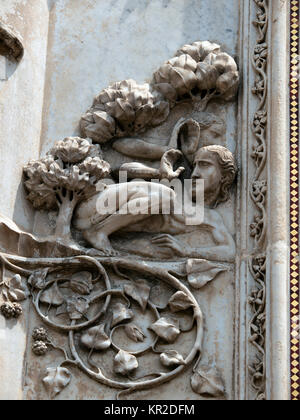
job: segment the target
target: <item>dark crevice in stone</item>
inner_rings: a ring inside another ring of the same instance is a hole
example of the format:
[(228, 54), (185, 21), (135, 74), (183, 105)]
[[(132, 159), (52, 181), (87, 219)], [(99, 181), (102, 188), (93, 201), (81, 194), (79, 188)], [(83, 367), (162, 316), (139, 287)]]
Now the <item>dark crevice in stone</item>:
[(4, 55), (5, 56), (9, 59), (14, 59), (19, 62), (22, 58), (24, 53), (24, 48), (21, 41), (20, 40), (8, 27), (1, 22), (0, 23), (0, 55)]

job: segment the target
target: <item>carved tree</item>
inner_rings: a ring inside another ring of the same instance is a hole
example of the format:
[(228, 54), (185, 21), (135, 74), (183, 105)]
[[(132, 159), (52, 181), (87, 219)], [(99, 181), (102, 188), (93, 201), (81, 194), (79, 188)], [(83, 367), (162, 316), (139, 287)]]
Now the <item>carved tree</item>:
[(160, 68), (154, 75), (154, 89), (159, 90), (170, 103), (174, 104), (180, 100), (189, 98), (202, 103), (202, 107), (205, 108), (208, 102), (215, 97), (219, 97), (227, 101), (233, 100), (237, 92), (239, 84), (239, 76), (237, 64), (233, 58), (226, 53), (222, 52), (220, 46), (207, 41), (203, 42), (196, 42), (191, 45), (186, 45), (179, 50), (175, 57), (163, 64)]
[(138, 85), (134, 80), (127, 80), (115, 83), (102, 91), (95, 99), (92, 108), (82, 117), (81, 124), (82, 134), (91, 138), (98, 143), (103, 143), (115, 137), (122, 137), (143, 131), (145, 128), (158, 126), (167, 119), (170, 111), (169, 103), (161, 98), (158, 93), (151, 92), (149, 84)]
[(154, 74), (151, 84), (138, 85), (134, 80), (127, 80), (116, 83), (103, 90), (94, 100), (92, 107), (84, 114), (81, 120), (82, 135), (93, 139), (97, 143), (104, 143), (114, 138), (120, 138), (125, 136), (138, 134), (148, 128), (160, 125), (168, 118), (171, 108), (181, 101), (189, 99), (197, 102), (203, 111), (211, 99), (218, 98), (229, 101), (235, 97), (239, 84), (239, 76), (237, 64), (231, 56), (221, 51), (220, 46), (209, 41), (199, 42), (183, 46), (177, 53), (175, 57), (163, 64)]
[(101, 153), (99, 145), (93, 145), (90, 139), (82, 139), (78, 137), (70, 137), (56, 143), (52, 150), (48, 153), (46, 157), (40, 160), (31, 161), (24, 167), (24, 171), (26, 178), (25, 185), (29, 193), (27, 198), (30, 200), (35, 208), (41, 210), (58, 210), (58, 215), (56, 223), (56, 227), (55, 236), (67, 241), (71, 241), (71, 221), (75, 208), (79, 202), (95, 194), (97, 190), (96, 185), (98, 181), (108, 176), (110, 172), (110, 165), (102, 159)]

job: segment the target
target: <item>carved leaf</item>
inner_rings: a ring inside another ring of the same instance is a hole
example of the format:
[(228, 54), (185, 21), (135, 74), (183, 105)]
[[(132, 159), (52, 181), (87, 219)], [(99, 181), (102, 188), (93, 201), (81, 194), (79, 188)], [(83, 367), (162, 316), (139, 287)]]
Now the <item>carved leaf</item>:
[(126, 333), (129, 338), (137, 343), (139, 342), (143, 342), (144, 341), (146, 337), (139, 327), (133, 324), (128, 324), (130, 325), (126, 325), (125, 330)]
[(153, 331), (161, 338), (170, 344), (174, 343), (180, 333), (179, 325), (179, 321), (175, 319), (169, 318), (160, 318), (159, 320), (150, 327), (149, 328)]
[[(187, 66), (179, 67), (181, 64), (180, 57), (169, 61), (162, 66), (160, 68), (154, 75), (155, 84), (163, 84), (167, 83), (171, 85), (171, 87), (175, 89), (178, 96), (184, 95), (191, 91), (196, 85), (197, 81), (197, 78), (193, 70), (192, 70)], [(196, 71), (196, 65), (195, 68)], [(196, 64), (196, 63), (192, 60)]]
[(33, 288), (42, 290), (45, 287), (47, 275), (48, 275), (49, 268), (45, 268), (45, 269), (35, 271), (29, 278), (28, 280), (28, 284), (32, 286)]
[(121, 98), (117, 98), (114, 102), (109, 102), (105, 104), (105, 107), (108, 114), (112, 116), (116, 119), (122, 122), (123, 121), (129, 122), (130, 121), (134, 121), (135, 117), (135, 113), (133, 108), (130, 104), (130, 103), (125, 100)]
[(187, 54), (191, 56), (196, 62), (203, 61), (206, 57), (207, 55), (211, 53), (215, 53), (216, 54), (220, 52), (220, 46), (216, 44), (212, 43), (208, 41), (199, 41), (189, 45), (185, 45), (178, 51), (176, 55), (179, 56), (183, 54)]
[(153, 113), (153, 106), (149, 104), (147, 104), (142, 106), (136, 111), (135, 120), (135, 129), (137, 132), (139, 131), (149, 124), (152, 119)]
[(151, 289), (146, 280), (138, 280), (133, 283), (125, 285), (124, 288), (125, 293), (139, 304), (143, 311), (143, 313), (146, 309), (150, 294)]
[(46, 388), (51, 398), (52, 399), (62, 391), (70, 382), (72, 376), (69, 370), (65, 368), (57, 367), (59, 368), (47, 368), (47, 375), (43, 380), (44, 385)]
[(183, 358), (183, 356), (176, 351), (174, 350), (170, 350), (165, 352), (160, 355), (160, 360), (163, 365), (167, 367), (177, 366), (186, 364)]
[(169, 301), (169, 306), (172, 313), (181, 312), (179, 311), (184, 311), (190, 308), (193, 304), (188, 296), (183, 292), (179, 291), (172, 296)]
[(132, 311), (125, 306), (125, 305), (121, 303), (118, 303), (114, 306), (113, 311), (113, 315), (112, 322), (111, 326), (112, 328), (118, 324), (119, 324), (124, 321), (132, 319), (134, 315)]
[(91, 147), (91, 140), (83, 139), (76, 137), (68, 137), (61, 141), (57, 142), (51, 152), (55, 156), (59, 158), (64, 162), (69, 163), (77, 163), (83, 160), (87, 157)]
[(115, 132), (115, 120), (106, 113), (98, 110), (93, 113), (89, 112), (84, 115), (83, 116), (80, 124), (83, 135), (87, 136), (95, 141), (99, 143), (103, 143), (109, 140), (114, 136)]
[(205, 58), (204, 62), (215, 67), (219, 73), (220, 75), (229, 72), (237, 72), (238, 69), (235, 61), (231, 56), (226, 53), (222, 53), (214, 54), (216, 53), (211, 53)]
[(67, 311), (71, 320), (80, 320), (87, 312), (89, 308), (89, 302), (86, 298), (80, 297), (75, 297), (73, 298), (68, 300), (67, 303)]
[(154, 85), (155, 90), (156, 90), (161, 93), (164, 98), (169, 101), (169, 102), (172, 108), (175, 105), (177, 97), (177, 93), (174, 87), (173, 87), (168, 83), (160, 83)]
[(190, 55), (186, 54), (182, 54), (182, 55), (175, 57), (168, 61), (168, 63), (172, 65), (173, 67), (177, 67), (182, 68), (186, 70), (191, 70), (189, 71), (195, 72), (197, 67), (197, 63)]
[(191, 381), (191, 385), (194, 392), (202, 396), (207, 396), (216, 398), (219, 397), (223, 397), (225, 394), (225, 387), (220, 373), (218, 369), (207, 366), (202, 366), (198, 368), (196, 373), (192, 376)]
[(111, 344), (111, 340), (110, 339), (107, 335), (104, 330), (104, 324), (99, 325), (101, 326), (97, 326), (89, 329), (86, 333), (82, 335), (81, 339), (81, 343), (87, 347), (87, 348), (96, 350), (98, 351), (105, 350), (109, 348)]
[(191, 286), (196, 289), (199, 289), (205, 286), (209, 282), (215, 279), (216, 276), (220, 273), (228, 270), (227, 267), (220, 265), (211, 263), (206, 260), (191, 260), (193, 259), (187, 261), (187, 269), (188, 281)]
[(204, 62), (198, 63), (196, 75), (198, 80), (197, 85), (200, 90), (204, 90), (215, 89), (216, 87), (216, 83), (218, 79), (220, 76), (220, 74), (215, 67)]
[(49, 305), (56, 306), (61, 306), (64, 302), (64, 298), (61, 293), (56, 282), (50, 288), (43, 292), (41, 296), (40, 301)]
[(22, 301), (26, 299), (28, 295), (26, 289), (23, 285), (21, 276), (17, 274), (10, 280), (9, 285), (9, 289), (7, 293), (10, 300), (14, 302), (18, 302)]
[(93, 289), (92, 278), (92, 274), (89, 272), (79, 272), (81, 273), (76, 273), (72, 275), (70, 283), (70, 288), (76, 293), (83, 295), (89, 295)]
[(61, 315), (66, 314), (68, 313), (67, 309), (67, 305), (65, 301), (62, 305), (57, 308), (56, 315), (57, 316)]
[[(157, 103), (153, 109), (153, 116), (151, 121), (151, 125), (154, 127), (158, 126), (164, 122), (168, 117), (170, 112), (170, 107), (168, 102), (160, 101), (162, 102)], [(175, 95), (176, 97), (176, 93), (175, 91)]]
[(218, 80), (217, 81), (216, 87), (218, 91), (222, 94), (223, 98), (228, 101), (234, 98), (237, 93), (239, 85), (239, 74), (236, 70), (236, 72), (228, 72), (220, 76)]
[(95, 177), (99, 180), (109, 176), (110, 172), (110, 167), (109, 163), (103, 160), (98, 157), (88, 157), (78, 166), (81, 172), (87, 172), (91, 175)]
[(136, 357), (125, 351), (121, 350), (120, 350), (118, 354), (116, 356), (114, 360), (114, 371), (119, 374), (126, 376), (127, 375), (138, 368), (138, 362), (136, 358)]

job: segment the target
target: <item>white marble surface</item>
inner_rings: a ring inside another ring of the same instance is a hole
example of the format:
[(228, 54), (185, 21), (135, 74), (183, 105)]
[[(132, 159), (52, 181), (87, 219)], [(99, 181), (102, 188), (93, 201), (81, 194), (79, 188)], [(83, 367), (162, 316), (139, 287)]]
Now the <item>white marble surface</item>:
[[(0, 84), (0, 137), (9, 141), (0, 142), (0, 187), (3, 192), (0, 212), (10, 217), (27, 230), (31, 229), (33, 214), (30, 205), (25, 202), (21, 181), (22, 167), (28, 160), (45, 154), (56, 140), (78, 133), (78, 125), (81, 115), (91, 105), (93, 97), (112, 82), (132, 77), (139, 82), (148, 81), (154, 71), (183, 45), (198, 40), (209, 40), (221, 44), (224, 50), (234, 56), (238, 55), (239, 0), (100, 0), (41, 0), (0, 0), (1, 15), (20, 32), (24, 39), (25, 53), (24, 59), (5, 84)], [(207, 326), (209, 331), (205, 345), (206, 354), (216, 354), (216, 360), (226, 380), (228, 397), (232, 399), (233, 367), (233, 324), (235, 288), (233, 274), (225, 276), (207, 290), (209, 307), (203, 302), (208, 318)], [(0, 398), (15, 399), (22, 398), (23, 355), (26, 343), (26, 323), (11, 327), (1, 318), (0, 323), (0, 347), (7, 349), (0, 356), (0, 378), (9, 378), (9, 386), (0, 390)], [(234, 151), (237, 137), (236, 128), (236, 107), (232, 106), (223, 111), (227, 121), (227, 144)], [(189, 375), (169, 386), (179, 386), (177, 397), (190, 398)], [(78, 386), (71, 387), (69, 397), (77, 399), (85, 385), (78, 372)], [(33, 383), (27, 398), (46, 397), (37, 390), (42, 385)], [(233, 210), (230, 204), (225, 212), (234, 233)], [(113, 397), (116, 392), (106, 389), (103, 393), (106, 399)], [(87, 397), (92, 397), (100, 385), (93, 384)], [(167, 399), (170, 394), (168, 386), (164, 384), (162, 397)], [(140, 398), (153, 398), (154, 394), (150, 392)]]
[[(237, 55), (239, 16), (239, 0), (108, 0), (87, 0), (83, 3), (79, 0), (57, 0), (54, 4), (51, 13), (45, 102), (41, 150), (44, 154), (55, 140), (77, 133), (79, 118), (91, 104), (94, 96), (113, 82), (129, 78), (142, 82), (150, 79), (154, 71), (165, 61), (172, 57), (182, 45), (199, 40), (209, 40), (219, 43), (223, 49), (233, 56)], [(232, 133), (234, 124), (233, 115), (228, 121)]]

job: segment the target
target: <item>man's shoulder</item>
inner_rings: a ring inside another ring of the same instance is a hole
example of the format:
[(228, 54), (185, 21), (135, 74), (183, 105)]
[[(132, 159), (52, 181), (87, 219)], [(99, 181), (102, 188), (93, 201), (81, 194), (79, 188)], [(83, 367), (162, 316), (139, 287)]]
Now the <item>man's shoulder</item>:
[(217, 224), (224, 224), (222, 216), (214, 209), (209, 208), (205, 208), (204, 214), (204, 218), (206, 223)]

